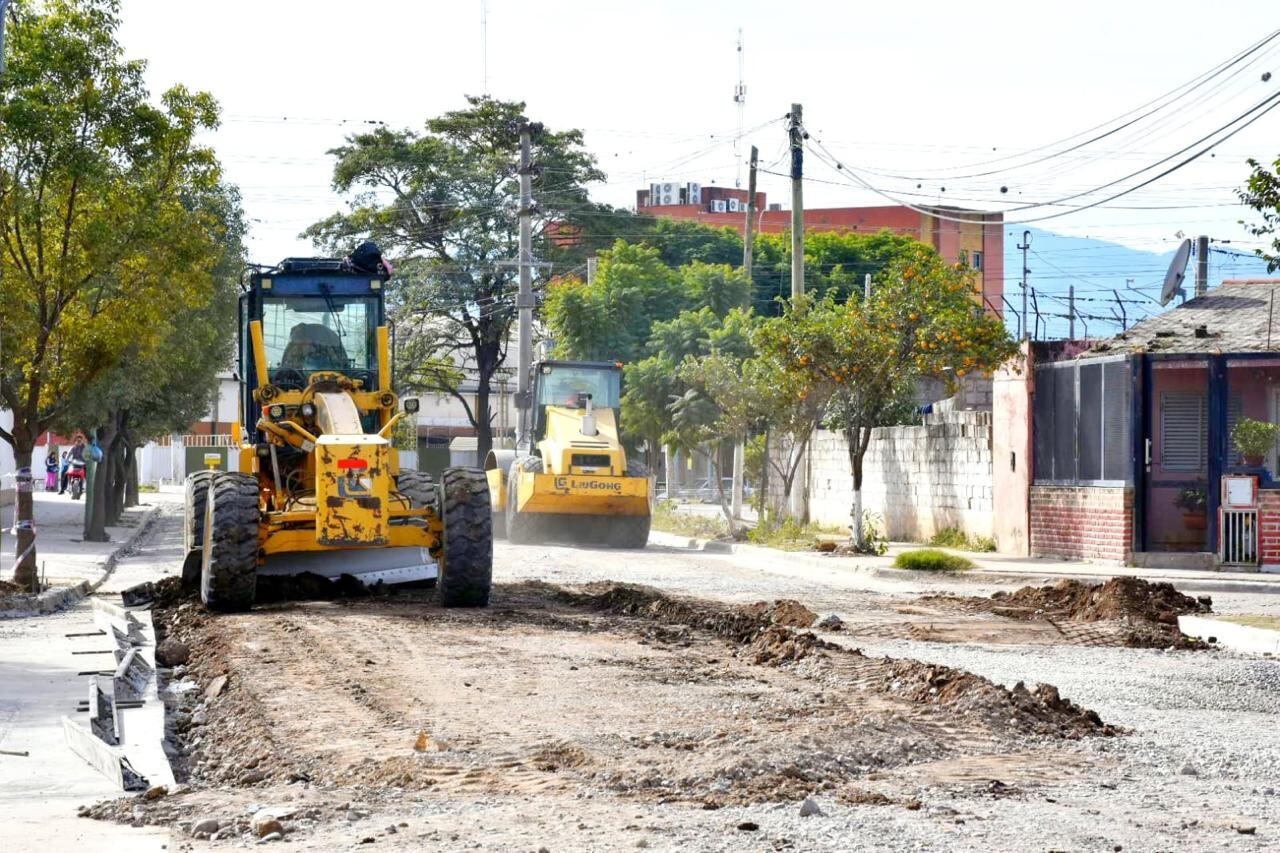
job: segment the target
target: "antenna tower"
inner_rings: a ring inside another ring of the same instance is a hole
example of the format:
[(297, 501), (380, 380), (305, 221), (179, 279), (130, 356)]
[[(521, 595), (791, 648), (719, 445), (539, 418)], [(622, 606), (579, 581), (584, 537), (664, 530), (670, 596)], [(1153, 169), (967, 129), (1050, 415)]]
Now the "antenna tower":
[(735, 187), (741, 187), (741, 180), (742, 160), (739, 150), (739, 144), (743, 135), (746, 92), (744, 77), (744, 52), (742, 28), (738, 28), (737, 39), (738, 82), (735, 88), (734, 101), (737, 106), (737, 132), (734, 139), (734, 149), (736, 164)]

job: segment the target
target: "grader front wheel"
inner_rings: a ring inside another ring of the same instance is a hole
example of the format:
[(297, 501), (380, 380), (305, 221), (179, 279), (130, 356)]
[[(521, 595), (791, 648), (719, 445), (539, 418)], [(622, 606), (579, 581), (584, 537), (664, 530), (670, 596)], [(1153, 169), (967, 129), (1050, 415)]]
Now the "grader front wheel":
[(236, 612), (250, 610), (255, 598), (258, 548), (259, 494), (256, 478), (246, 474), (228, 472), (215, 475), (207, 487), (206, 508), (202, 532), (201, 599), (208, 609), (221, 612)]
[(444, 524), (444, 557), (437, 586), (440, 603), (446, 607), (488, 607), (492, 583), (492, 522), (488, 482), (482, 470), (469, 468), (446, 468), (442, 477)]

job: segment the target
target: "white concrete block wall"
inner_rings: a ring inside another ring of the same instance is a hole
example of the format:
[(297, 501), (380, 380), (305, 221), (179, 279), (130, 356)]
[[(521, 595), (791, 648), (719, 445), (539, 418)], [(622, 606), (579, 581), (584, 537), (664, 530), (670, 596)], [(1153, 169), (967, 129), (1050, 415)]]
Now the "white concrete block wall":
[[(926, 540), (940, 529), (955, 526), (972, 535), (991, 536), (993, 498), (990, 412), (954, 411), (929, 415), (923, 425), (876, 428), (864, 460), (863, 502), (865, 510), (878, 515), (889, 537), (896, 540)], [(810, 443), (810, 512), (813, 522), (834, 526), (847, 527), (852, 500), (852, 479), (845, 441), (839, 433), (818, 430)]]

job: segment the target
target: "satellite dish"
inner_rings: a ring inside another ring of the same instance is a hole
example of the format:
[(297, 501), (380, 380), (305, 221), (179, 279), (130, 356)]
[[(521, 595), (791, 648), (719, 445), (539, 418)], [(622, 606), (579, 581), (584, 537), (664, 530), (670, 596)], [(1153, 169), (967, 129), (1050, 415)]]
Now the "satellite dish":
[(1190, 239), (1184, 239), (1171, 262), (1165, 277), (1160, 299), (1161, 306), (1168, 304), (1176, 294), (1185, 298), (1185, 292), (1181, 286), (1184, 280), (1186, 267), (1189, 260), (1192, 245)]

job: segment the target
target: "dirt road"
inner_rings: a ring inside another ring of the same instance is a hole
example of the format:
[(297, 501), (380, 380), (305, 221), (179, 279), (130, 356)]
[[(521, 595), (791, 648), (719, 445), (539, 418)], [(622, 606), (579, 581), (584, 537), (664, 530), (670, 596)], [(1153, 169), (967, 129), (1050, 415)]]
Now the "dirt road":
[[(499, 584), (489, 611), (442, 611), (426, 594), (330, 601), (282, 601), (240, 616), (209, 618), (188, 602), (172, 601), (157, 621), (192, 648), (191, 664), (172, 672), (174, 740), (185, 789), (148, 802), (117, 802), (91, 810), (97, 816), (173, 826), (174, 842), (197, 849), (240, 846), (271, 812), (296, 848), (328, 850), (368, 844), (374, 849), (612, 850), (1083, 849), (1268, 849), (1280, 811), (1280, 739), (1273, 724), (1280, 675), (1274, 662), (1235, 659), (1217, 652), (1131, 649), (1108, 643), (1106, 631), (1057, 640), (1042, 624), (918, 597), (942, 589), (862, 590), (720, 555), (669, 551), (620, 552), (502, 545), (497, 548)], [(792, 627), (834, 611), (848, 622), (841, 632)], [(202, 819), (220, 825), (211, 840), (189, 834)], [(807, 796), (821, 813), (800, 815)]]

